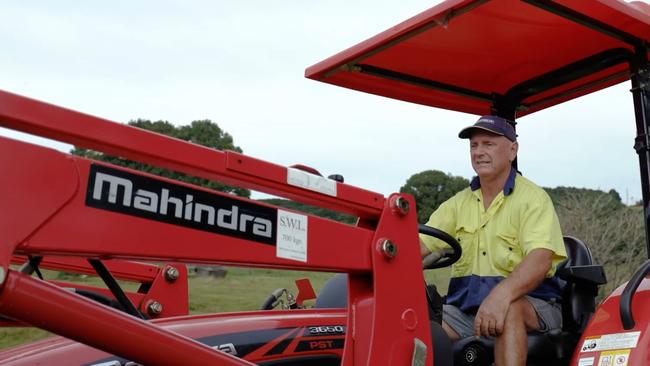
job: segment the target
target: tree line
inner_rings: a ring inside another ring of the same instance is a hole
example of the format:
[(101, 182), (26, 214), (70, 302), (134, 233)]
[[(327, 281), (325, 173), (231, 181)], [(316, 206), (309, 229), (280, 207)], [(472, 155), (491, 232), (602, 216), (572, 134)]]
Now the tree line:
[[(544, 188), (554, 203), (564, 235), (574, 236), (584, 241), (589, 247), (596, 263), (604, 265), (608, 278), (608, 284), (600, 289), (601, 295), (609, 293), (622, 282), (628, 279), (645, 257), (645, 243), (642, 208), (635, 206), (627, 206), (623, 203), (619, 194), (613, 189), (607, 192), (592, 189), (569, 187)], [(468, 186), (470, 181), (463, 177), (456, 176), (436, 170), (428, 170), (411, 175), (399, 191), (413, 196), (416, 203), (418, 222), (425, 223), (431, 214), (440, 204)], [(153, 121), (142, 119), (128, 121), (128, 125), (166, 135), (219, 150), (232, 150), (242, 153), (242, 149), (234, 144), (233, 137), (210, 120), (194, 120), (189, 125), (177, 126), (167, 121)], [(124, 167), (135, 169), (219, 191), (250, 198), (249, 190), (144, 164), (82, 148), (75, 148), (70, 152), (74, 154)], [(259, 200), (266, 203), (349, 224), (357, 222), (355, 217), (337, 212), (288, 200), (275, 198)]]

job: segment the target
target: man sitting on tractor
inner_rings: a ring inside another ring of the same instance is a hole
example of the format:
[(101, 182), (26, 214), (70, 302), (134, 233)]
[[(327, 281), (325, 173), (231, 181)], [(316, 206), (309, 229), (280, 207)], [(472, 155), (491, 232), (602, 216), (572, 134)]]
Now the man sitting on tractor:
[[(463, 250), (461, 258), (452, 267), (446, 303), (443, 307), (443, 328), (452, 341), (471, 336), (495, 337), (495, 365), (525, 365), (527, 350), (527, 331), (544, 332), (561, 327), (560, 286), (554, 275), (557, 264), (567, 257), (558, 219), (552, 203), (545, 191), (519, 174), (513, 164), (518, 151), (515, 129), (507, 120), (496, 116), (483, 116), (474, 125), (461, 130), (458, 137), (470, 140), (471, 164), (477, 175), (468, 187), (445, 202), (432, 214), (426, 225), (448, 232), (458, 240)], [(421, 235), (420, 242), (422, 256), (445, 247), (442, 242), (429, 236)]]

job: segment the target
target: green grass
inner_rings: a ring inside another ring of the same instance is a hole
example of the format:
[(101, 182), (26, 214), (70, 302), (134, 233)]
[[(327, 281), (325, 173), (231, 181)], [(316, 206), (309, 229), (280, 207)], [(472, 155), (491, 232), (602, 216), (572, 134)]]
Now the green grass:
[(16, 327), (18, 328), (0, 328), (0, 348), (6, 348), (21, 344), (30, 342), (42, 339), (47, 337), (51, 334), (49, 332), (36, 328), (30, 328), (28, 327), (22, 328)]
[[(309, 278), (314, 288), (317, 293), (328, 278), (333, 275), (330, 273), (274, 270), (229, 267), (226, 278), (201, 277), (191, 274), (189, 281), (190, 305), (190, 313), (195, 314), (252, 310), (257, 310), (270, 293), (277, 288), (287, 288), (291, 293), (296, 294), (295, 279)], [(51, 334), (47, 332), (36, 328), (23, 327), (25, 328), (0, 328), (0, 349), (6, 348), (42, 339)], [(48, 278), (97, 286), (102, 286), (101, 280), (95, 277), (70, 275), (48, 271), (44, 271), (44, 277)], [(426, 281), (435, 283), (444, 295), (447, 287), (448, 270), (425, 271)], [(121, 283), (126, 290), (135, 290), (134, 283)], [(312, 306), (314, 301), (307, 301), (306, 306)]]
[(199, 277), (191, 276), (189, 289), (190, 295), (190, 314), (221, 312), (227, 312), (247, 310), (257, 310), (270, 293), (278, 288), (287, 288), (292, 294), (297, 292), (294, 281), (301, 278), (309, 278), (315, 291), (319, 290), (327, 279), (331, 277), (331, 273), (308, 272), (242, 268), (230, 267), (226, 278)]
[[(45, 338), (51, 335), (49, 332), (36, 328), (26, 327), (7, 327), (5, 328), (0, 328), (0, 349), (11, 347), (17, 345), (34, 341)], [(44, 278), (93, 286), (103, 286), (103, 282), (98, 277), (79, 275), (73, 275), (54, 271), (42, 270)], [(134, 291), (136, 288), (136, 284), (127, 282), (119, 282), (126, 291)]]

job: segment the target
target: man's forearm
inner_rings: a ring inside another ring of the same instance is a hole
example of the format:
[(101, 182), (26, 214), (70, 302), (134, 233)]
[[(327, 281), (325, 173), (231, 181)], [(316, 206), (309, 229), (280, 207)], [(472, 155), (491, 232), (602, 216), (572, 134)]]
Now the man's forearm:
[(540, 248), (534, 250), (529, 253), (507, 278), (500, 282), (492, 291), (496, 291), (499, 296), (503, 296), (512, 302), (522, 297), (538, 287), (544, 279), (552, 264), (553, 252), (547, 249)]

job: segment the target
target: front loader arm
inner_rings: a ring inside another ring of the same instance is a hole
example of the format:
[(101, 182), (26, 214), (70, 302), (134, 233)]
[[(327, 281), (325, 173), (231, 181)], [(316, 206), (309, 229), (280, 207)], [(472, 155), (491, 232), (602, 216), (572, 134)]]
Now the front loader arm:
[[(428, 316), (422, 288), (416, 216), (412, 197), (395, 194), (387, 198), (379, 194), (231, 152), (221, 152), (0, 91), (0, 125), (176, 171), (276, 195), (358, 216), (359, 226), (352, 226), (222, 193), (0, 137), (0, 163), (2, 190), (0, 194), (0, 231), (4, 240), (0, 246), (0, 315), (30, 324), (144, 364), (209, 364), (244, 365), (248, 363), (213, 350), (156, 325), (88, 301), (57, 287), (8, 269), (12, 255), (79, 257), (89, 259), (121, 259), (234, 265), (350, 273), (347, 329), (342, 365), (409, 364), (413, 362), (432, 363)], [(427, 345), (427, 351), (413, 359), (415, 345)], [(137, 338), (137, 342), (123, 340)]]

